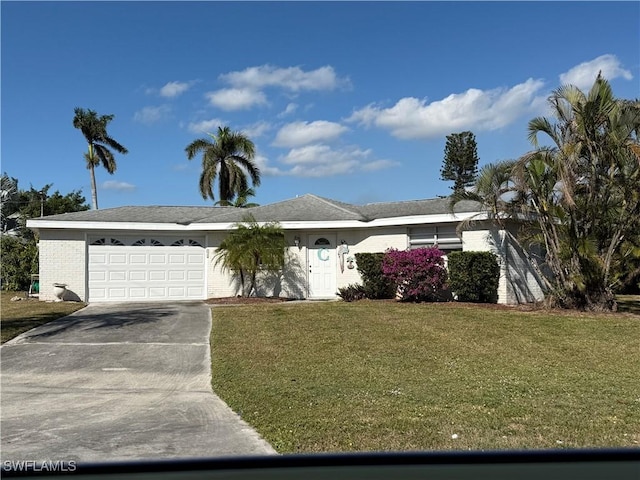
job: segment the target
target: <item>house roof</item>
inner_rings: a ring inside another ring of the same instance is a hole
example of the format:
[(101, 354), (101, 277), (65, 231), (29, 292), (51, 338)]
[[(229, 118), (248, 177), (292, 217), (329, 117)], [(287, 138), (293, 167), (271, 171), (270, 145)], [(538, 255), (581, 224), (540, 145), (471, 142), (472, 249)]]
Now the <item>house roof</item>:
[[(243, 221), (249, 213), (259, 222), (274, 222), (296, 224), (315, 222), (342, 222), (351, 225), (366, 224), (385, 219), (434, 215), (451, 217), (449, 198), (443, 198), (395, 202), (374, 203), (357, 206), (311, 194), (307, 194), (295, 198), (271, 204), (249, 208), (225, 207), (216, 206), (206, 207), (172, 206), (128, 206), (99, 210), (91, 210), (55, 215), (29, 220), (27, 225), (33, 228), (78, 228), (82, 225), (100, 224), (104, 227), (117, 224), (140, 225), (189, 226), (193, 228), (205, 228), (205, 225), (230, 225)], [(480, 204), (472, 201), (462, 201), (455, 205), (454, 213), (474, 213), (480, 211)]]

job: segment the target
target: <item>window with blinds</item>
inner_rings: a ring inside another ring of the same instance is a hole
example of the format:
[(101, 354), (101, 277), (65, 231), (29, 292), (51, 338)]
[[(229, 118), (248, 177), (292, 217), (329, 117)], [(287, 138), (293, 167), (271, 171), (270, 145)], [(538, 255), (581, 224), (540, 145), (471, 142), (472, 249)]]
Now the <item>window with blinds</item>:
[(456, 224), (445, 224), (441, 225), (433, 225), (416, 227), (409, 229), (409, 248), (411, 249), (436, 246), (440, 249), (446, 252), (456, 250), (462, 250), (462, 239), (456, 234)]

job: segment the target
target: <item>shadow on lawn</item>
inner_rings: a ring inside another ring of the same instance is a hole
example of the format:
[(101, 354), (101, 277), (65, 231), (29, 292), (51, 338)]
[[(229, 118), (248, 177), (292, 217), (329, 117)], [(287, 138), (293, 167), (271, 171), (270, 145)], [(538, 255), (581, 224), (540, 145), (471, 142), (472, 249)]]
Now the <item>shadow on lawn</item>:
[(627, 296), (622, 296), (616, 299), (618, 306), (618, 312), (630, 313), (640, 315), (640, 295), (629, 295)]

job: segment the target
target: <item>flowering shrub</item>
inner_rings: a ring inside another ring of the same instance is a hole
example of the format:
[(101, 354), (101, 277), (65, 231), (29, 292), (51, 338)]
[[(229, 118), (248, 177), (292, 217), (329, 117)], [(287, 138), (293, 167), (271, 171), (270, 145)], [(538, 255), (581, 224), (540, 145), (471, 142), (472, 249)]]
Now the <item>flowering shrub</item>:
[(398, 294), (403, 301), (419, 301), (436, 299), (439, 292), (446, 287), (447, 273), (444, 262), (444, 252), (435, 247), (401, 251), (394, 249), (387, 250), (384, 255), (382, 268), (383, 274), (398, 286)]

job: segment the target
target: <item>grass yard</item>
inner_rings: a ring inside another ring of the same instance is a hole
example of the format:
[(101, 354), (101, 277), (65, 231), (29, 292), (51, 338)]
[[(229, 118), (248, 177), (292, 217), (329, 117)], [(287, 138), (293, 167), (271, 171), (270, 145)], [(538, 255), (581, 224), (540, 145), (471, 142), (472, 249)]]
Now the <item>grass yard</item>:
[(629, 314), (590, 314), (538, 311), (529, 312), (500, 307), (451, 304), (406, 304), (364, 301), (217, 307), (213, 308), (212, 351), (213, 389), (281, 453), (360, 451), (547, 449), (586, 447), (640, 447), (640, 316)]
[[(1, 311), (0, 318), (0, 331), (1, 343), (4, 343), (20, 334), (38, 326), (69, 314), (84, 307), (85, 303), (75, 302), (42, 302), (35, 298), (31, 298), (27, 299), (24, 292), (10, 292), (2, 291), (0, 294)], [(10, 301), (13, 296), (19, 296), (24, 299), (20, 301)]]

